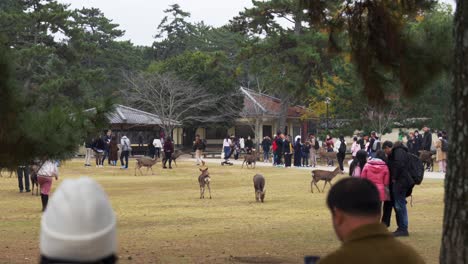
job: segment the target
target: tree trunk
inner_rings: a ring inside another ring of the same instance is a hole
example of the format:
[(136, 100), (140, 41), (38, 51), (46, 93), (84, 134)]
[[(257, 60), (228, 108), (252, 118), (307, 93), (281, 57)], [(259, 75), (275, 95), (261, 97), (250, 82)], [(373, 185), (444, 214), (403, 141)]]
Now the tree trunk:
[(445, 183), (445, 203), (443, 229), (440, 257), (440, 263), (455, 263), (459, 264), (468, 263), (468, 179), (467, 175), (468, 167), (468, 124), (467, 120), (468, 112), (468, 0), (458, 0), (454, 21), (455, 21), (455, 43), (454, 66), (454, 75), (452, 96), (451, 123), (449, 134), (448, 170), (446, 174)]
[(283, 133), (286, 135), (287, 135), (287, 131), (285, 131), (286, 121), (288, 113), (289, 103), (289, 98), (285, 97), (281, 99), (281, 110), (278, 122), (278, 129)]

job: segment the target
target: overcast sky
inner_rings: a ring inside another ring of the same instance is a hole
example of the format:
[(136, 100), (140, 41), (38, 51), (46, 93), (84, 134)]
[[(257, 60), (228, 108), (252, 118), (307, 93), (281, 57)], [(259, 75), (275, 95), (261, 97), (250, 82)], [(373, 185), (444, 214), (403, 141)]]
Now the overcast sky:
[[(120, 29), (125, 30), (124, 40), (130, 39), (135, 45), (151, 45), (158, 25), (164, 16), (163, 10), (168, 8), (170, 4), (178, 3), (183, 10), (191, 13), (191, 21), (204, 21), (206, 24), (214, 26), (221, 26), (227, 23), (231, 18), (235, 16), (246, 7), (252, 7), (251, 0), (58, 0), (58, 2), (71, 4), (71, 8), (92, 7), (98, 8), (104, 13), (107, 18), (111, 19), (116, 23), (120, 25)], [(455, 0), (440, 0), (446, 2), (455, 6)]]

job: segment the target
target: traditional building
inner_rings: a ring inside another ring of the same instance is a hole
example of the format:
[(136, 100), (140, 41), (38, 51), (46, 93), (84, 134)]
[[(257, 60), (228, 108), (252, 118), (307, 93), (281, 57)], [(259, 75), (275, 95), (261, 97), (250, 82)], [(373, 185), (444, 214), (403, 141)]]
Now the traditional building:
[[(314, 132), (315, 126), (314, 120), (303, 118), (306, 112), (306, 108), (301, 106), (291, 106), (287, 108), (286, 127), (279, 127), (279, 122), (282, 110), (281, 99), (242, 87), (239, 90), (244, 97), (244, 106), (239, 118), (233, 127), (229, 128), (201, 127), (196, 129), (195, 134), (199, 134), (203, 138), (207, 140), (209, 145), (221, 145), (223, 138), (227, 135), (233, 135), (246, 138), (250, 136), (258, 142), (265, 136), (273, 137), (278, 130), (294, 137), (300, 135), (304, 138), (310, 132)], [(184, 140), (184, 146), (191, 142), (190, 138), (189, 140)], [(188, 133), (184, 133), (184, 138), (191, 137)]]

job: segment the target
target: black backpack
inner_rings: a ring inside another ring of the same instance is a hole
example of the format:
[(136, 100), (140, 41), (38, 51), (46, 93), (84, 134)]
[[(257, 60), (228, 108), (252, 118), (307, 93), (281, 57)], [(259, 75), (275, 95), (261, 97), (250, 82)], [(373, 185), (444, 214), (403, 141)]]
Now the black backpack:
[(441, 149), (443, 152), (448, 152), (448, 147), (449, 149), (448, 145), (448, 141), (445, 139), (441, 139), (442, 144)]
[(341, 143), (338, 151), (340, 152), (338, 153), (345, 153), (346, 151), (346, 145), (344, 141), (341, 141)]
[(419, 185), (422, 183), (424, 176), (424, 172), (425, 172), (423, 163), (422, 162), (417, 156), (411, 153), (407, 153), (408, 157), (408, 170), (409, 174), (414, 181), (415, 185)]

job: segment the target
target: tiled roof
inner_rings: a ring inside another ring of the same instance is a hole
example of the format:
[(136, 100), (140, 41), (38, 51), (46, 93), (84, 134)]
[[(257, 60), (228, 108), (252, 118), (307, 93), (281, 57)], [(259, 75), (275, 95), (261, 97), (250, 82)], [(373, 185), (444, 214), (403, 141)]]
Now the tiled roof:
[[(147, 112), (126, 106), (120, 105), (115, 105), (114, 111), (107, 114), (107, 118), (111, 124), (124, 124), (145, 125), (161, 125), (162, 121), (158, 115)], [(86, 110), (87, 111), (95, 111), (95, 108)], [(179, 122), (173, 121), (175, 124)]]
[[(279, 117), (281, 110), (281, 100), (275, 97), (264, 94), (258, 93), (252, 90), (242, 87), (241, 86), (240, 90), (244, 95), (244, 107), (243, 112), (244, 116), (257, 116), (262, 114), (266, 116)], [(291, 118), (299, 118), (305, 113), (306, 109), (300, 106), (288, 106), (288, 112), (287, 116)]]

